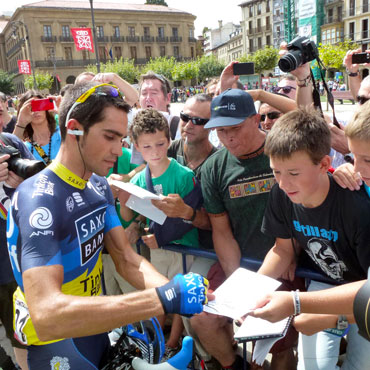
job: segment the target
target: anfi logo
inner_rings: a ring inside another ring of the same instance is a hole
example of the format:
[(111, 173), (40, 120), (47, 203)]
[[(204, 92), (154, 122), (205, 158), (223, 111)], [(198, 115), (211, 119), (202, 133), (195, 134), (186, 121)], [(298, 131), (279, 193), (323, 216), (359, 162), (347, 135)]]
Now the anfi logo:
[(59, 356), (54, 356), (50, 362), (51, 370), (69, 370), (71, 369), (68, 358), (64, 357), (63, 358)]
[(53, 224), (53, 220), (52, 215), (49, 209), (45, 207), (40, 207), (31, 213), (31, 214), (29, 218), (29, 223), (31, 227), (38, 229), (47, 229)]

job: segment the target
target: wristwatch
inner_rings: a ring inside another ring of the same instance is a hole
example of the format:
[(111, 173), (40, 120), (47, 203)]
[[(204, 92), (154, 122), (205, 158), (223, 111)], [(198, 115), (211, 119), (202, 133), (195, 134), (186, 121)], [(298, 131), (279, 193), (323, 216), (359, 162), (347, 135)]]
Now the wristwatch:
[(184, 223), (191, 224), (192, 224), (196, 216), (196, 210), (197, 209), (193, 208), (193, 213), (190, 219), (189, 220), (185, 219), (182, 219)]
[(337, 329), (340, 330), (346, 330), (349, 326), (349, 324), (346, 316), (344, 315), (340, 315), (338, 316), (337, 325)]
[(359, 75), (359, 71), (355, 72), (350, 72), (346, 67), (346, 74), (347, 72), (348, 76), (353, 77), (355, 77)]

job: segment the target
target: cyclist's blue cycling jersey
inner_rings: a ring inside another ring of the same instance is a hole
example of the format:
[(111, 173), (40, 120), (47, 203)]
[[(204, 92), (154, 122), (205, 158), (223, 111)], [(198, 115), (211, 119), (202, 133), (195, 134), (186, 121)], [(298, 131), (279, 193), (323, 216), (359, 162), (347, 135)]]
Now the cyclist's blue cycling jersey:
[[(106, 179), (93, 174), (87, 183), (59, 163), (53, 162), (50, 166), (35, 176), (23, 182), (14, 194), (9, 212), (7, 231), (9, 253), (14, 274), (19, 287), (14, 295), (14, 322), (17, 339), (24, 344), (42, 346), (53, 342), (42, 342), (38, 338), (30, 317), (24, 295), (22, 273), (29, 269), (42, 266), (62, 265), (64, 270), (63, 293), (78, 296), (92, 296), (101, 294), (102, 265), (101, 256), (103, 245), (104, 234), (113, 228), (121, 225), (114, 206), (114, 201)], [(91, 351), (96, 350), (91, 347)]]

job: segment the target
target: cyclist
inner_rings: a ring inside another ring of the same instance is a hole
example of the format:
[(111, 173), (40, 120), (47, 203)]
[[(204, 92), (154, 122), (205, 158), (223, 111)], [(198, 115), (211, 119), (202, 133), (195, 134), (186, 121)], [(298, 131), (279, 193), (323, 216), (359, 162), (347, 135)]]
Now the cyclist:
[[(128, 105), (121, 97), (118, 89), (114, 85), (89, 83), (75, 85), (69, 89), (64, 97), (59, 111), (62, 142), (59, 153), (51, 165), (35, 176), (23, 182), (15, 192), (9, 212), (7, 233), (9, 253), (18, 288), (14, 296), (14, 322), (17, 339), (28, 346), (28, 361), (30, 369), (96, 369), (102, 366), (109, 343), (107, 331), (135, 321), (167, 313), (192, 314), (202, 311), (202, 306), (206, 299), (207, 282), (199, 274), (178, 275), (169, 282), (144, 259), (132, 250), (114, 208), (113, 197), (105, 176), (121, 153), (121, 139), (126, 136)], [(101, 256), (103, 244), (112, 257), (118, 272), (131, 284), (141, 291), (126, 295), (112, 296), (101, 296), (102, 261)]]

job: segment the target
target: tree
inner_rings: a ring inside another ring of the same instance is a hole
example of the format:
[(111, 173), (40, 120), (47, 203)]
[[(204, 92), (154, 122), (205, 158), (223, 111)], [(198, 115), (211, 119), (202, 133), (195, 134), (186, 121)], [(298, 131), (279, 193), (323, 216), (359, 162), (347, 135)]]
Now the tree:
[(259, 74), (266, 70), (271, 70), (277, 65), (279, 57), (279, 51), (271, 46), (267, 46), (263, 49), (260, 49), (251, 55), (242, 56), (239, 60), (241, 62), (254, 62), (255, 66), (255, 72)]
[(161, 5), (169, 7), (168, 6), (168, 4), (163, 0), (147, 0), (146, 3), (146, 4), (155, 5)]
[(175, 81), (189, 80), (196, 79), (198, 76), (199, 69), (196, 63), (190, 62), (182, 62), (180, 63), (176, 63), (172, 71), (172, 80)]
[(213, 56), (205, 56), (199, 57), (196, 61), (196, 63), (198, 67), (199, 72), (198, 73), (198, 77), (201, 82), (206, 80), (208, 78), (215, 77), (215, 76), (219, 77), (221, 73), (225, 66), (224, 64), (218, 61), (216, 57), (212, 55)]
[[(135, 67), (134, 60), (130, 59), (123, 59), (122, 57), (113, 61), (109, 61), (106, 63), (101, 63), (101, 73), (107, 73), (111, 72), (115, 73), (125, 80), (131, 84), (137, 83), (140, 73), (138, 67)], [(87, 71), (90, 71), (96, 74), (97, 70), (96, 64), (87, 66)]]
[[(52, 86), (54, 78), (55, 77), (51, 76), (48, 72), (36, 72), (35, 75), (37, 86), (39, 91), (45, 90), (49, 90)], [(24, 86), (25, 84), (26, 89), (33, 89), (34, 87), (34, 82), (33, 77), (32, 75), (28, 75), (25, 79)]]
[(324, 45), (320, 44), (318, 48), (319, 52), (320, 58), (324, 65), (329, 69), (344, 70), (343, 60), (348, 50), (353, 50), (359, 48), (359, 45), (349, 39), (345, 39), (345, 41), (334, 44), (326, 44)]
[(15, 88), (13, 81), (13, 80), (16, 75), (14, 74), (10, 74), (2, 70), (0, 70), (0, 91), (7, 95), (11, 95), (14, 92)]
[(141, 73), (145, 74), (146, 72), (151, 71), (160, 74), (164, 76), (171, 81), (172, 77), (172, 72), (174, 67), (176, 63), (176, 59), (172, 56), (173, 57), (160, 57), (153, 59), (151, 58), (149, 62), (144, 66), (142, 68)]

